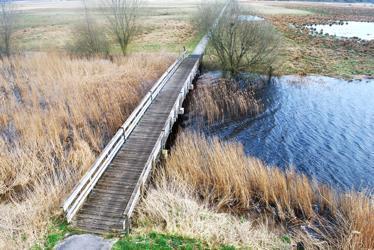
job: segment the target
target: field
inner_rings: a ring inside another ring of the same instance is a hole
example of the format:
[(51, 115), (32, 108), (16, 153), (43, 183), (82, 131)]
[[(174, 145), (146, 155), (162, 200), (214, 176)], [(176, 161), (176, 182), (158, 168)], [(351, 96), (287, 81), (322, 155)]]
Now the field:
[[(373, 41), (358, 45), (354, 42), (340, 41), (330, 37), (313, 37), (307, 34), (305, 30), (301, 32), (292, 26), (300, 26), (311, 23), (323, 23), (329, 20), (341, 20), (374, 21), (374, 8), (372, 4), (317, 3), (303, 2), (292, 2), (288, 3), (269, 1), (249, 1), (243, 0), (239, 2), (243, 7), (244, 12), (257, 14), (266, 18), (272, 22), (283, 35), (282, 51), (281, 56), (283, 60), (278, 66), (275, 73), (280, 75), (285, 74), (319, 74), (347, 78), (369, 76), (373, 76), (373, 70), (371, 66), (374, 60), (372, 54), (374, 47)], [(191, 16), (199, 1), (188, 1), (178, 2), (167, 0), (169, 1), (148, 1), (141, 11), (140, 26), (141, 28), (134, 41), (129, 48), (129, 52), (182, 52), (183, 46), (191, 50), (202, 35), (194, 31), (191, 22)], [(67, 43), (72, 40), (74, 27), (82, 20), (83, 13), (79, 1), (48, 3), (43, 2), (27, 3), (21, 3), (19, 7), (22, 11), (20, 21), (16, 29), (17, 46), (19, 50), (34, 51), (63, 51)], [(92, 4), (92, 15), (104, 26), (106, 20), (97, 8), (97, 4)], [(118, 53), (120, 49), (116, 46), (111, 46), (112, 53)]]
[(241, 2), (245, 7), (249, 13), (254, 13), (263, 16), (272, 22), (283, 35), (283, 40), (281, 56), (283, 58), (282, 62), (277, 68), (275, 73), (280, 75), (289, 74), (298, 74), (302, 75), (311, 74), (317, 74), (347, 78), (362, 77), (366, 76), (373, 77), (374, 73), (372, 66), (374, 62), (374, 42), (371, 41), (359, 43), (351, 40), (341, 40), (330, 37), (316, 37), (309, 35), (306, 30), (301, 30), (297, 28), (310, 23), (327, 23), (332, 20), (370, 21), (374, 21), (374, 4), (319, 3), (303, 2), (288, 2), (259, 1), (253, 2), (242, 0)]
[[(29, 51), (62, 51), (74, 35), (73, 30), (78, 23), (83, 21), (84, 13), (80, 1), (42, 2), (19, 2), (19, 8), (21, 11), (15, 37), (18, 42), (18, 49)], [(190, 17), (196, 5), (196, 1), (183, 1), (182, 3), (170, 1), (149, 1), (143, 7), (140, 12), (141, 16), (139, 20), (140, 29), (134, 42), (130, 45), (129, 52), (158, 52), (162, 51), (171, 52), (181, 52), (184, 46), (191, 50), (198, 41), (199, 34), (194, 32), (190, 23)], [(107, 20), (98, 9), (98, 2), (90, 5), (92, 14), (97, 21), (104, 26)], [(119, 52), (119, 48), (115, 46), (111, 49), (114, 53)]]

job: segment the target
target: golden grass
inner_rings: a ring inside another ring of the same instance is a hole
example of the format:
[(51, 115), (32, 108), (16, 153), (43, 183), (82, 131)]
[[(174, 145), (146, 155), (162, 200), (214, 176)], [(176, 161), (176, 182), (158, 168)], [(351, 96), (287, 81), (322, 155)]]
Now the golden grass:
[(173, 59), (172, 56), (157, 54), (138, 54), (123, 58), (117, 58), (112, 62), (100, 59), (74, 59), (56, 54), (36, 54), (14, 58), (10, 61), (0, 61), (0, 201), (0, 248), (17, 248), (16, 246), (28, 246), (38, 238), (48, 222), (47, 217), (57, 209), (62, 199), (93, 161), (95, 157), (130, 113), (153, 83), (164, 71)]
[[(167, 159), (159, 176), (155, 178), (156, 186), (169, 185), (176, 183), (180, 186), (184, 186), (204, 204), (210, 204), (216, 211), (233, 213), (237, 215), (246, 215), (251, 214), (263, 216), (281, 225), (290, 232), (295, 240), (302, 241), (306, 249), (321, 247), (325, 249), (374, 249), (374, 242), (372, 235), (374, 228), (374, 207), (372, 198), (360, 193), (339, 193), (304, 176), (291, 169), (284, 172), (276, 167), (269, 167), (257, 159), (246, 156), (241, 145), (237, 143), (224, 143), (215, 138), (207, 139), (196, 134), (187, 133), (181, 135), (177, 140), (176, 145)], [(312, 237), (312, 230), (319, 237)], [(177, 188), (174, 192), (179, 192)]]
[(207, 123), (210, 125), (216, 122), (223, 122), (227, 120), (234, 119), (242, 116), (258, 114), (262, 109), (262, 105), (255, 97), (254, 90), (250, 87), (241, 87), (234, 81), (220, 79), (217, 83), (213, 84), (209, 82), (205, 84), (203, 80), (199, 80), (196, 85), (197, 89), (191, 99), (191, 111), (189, 115), (199, 123)]

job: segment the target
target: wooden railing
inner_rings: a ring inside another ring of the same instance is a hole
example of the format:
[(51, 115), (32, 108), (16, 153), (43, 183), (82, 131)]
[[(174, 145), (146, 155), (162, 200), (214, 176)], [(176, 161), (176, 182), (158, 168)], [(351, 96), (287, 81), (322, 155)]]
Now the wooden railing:
[(82, 205), (89, 194), (109, 165), (119, 150), (133, 130), (154, 99), (181, 63), (187, 56), (185, 51), (168, 69), (154, 85), (131, 114), (125, 122), (116, 133), (84, 176), (81, 179), (64, 202), (62, 207), (69, 223)]
[(131, 223), (130, 219), (140, 196), (141, 192), (141, 188), (146, 182), (153, 165), (155, 164), (161, 151), (165, 145), (167, 139), (178, 116), (181, 112), (182, 106), (186, 96), (191, 88), (193, 87), (192, 83), (197, 73), (200, 63), (201, 59), (201, 55), (199, 56), (197, 55), (199, 58), (194, 65), (189, 74), (183, 85), (175, 102), (171, 110), (167, 120), (149, 157), (141, 175), (139, 179), (124, 212), (124, 218), (125, 218), (123, 226), (124, 230), (129, 230)]

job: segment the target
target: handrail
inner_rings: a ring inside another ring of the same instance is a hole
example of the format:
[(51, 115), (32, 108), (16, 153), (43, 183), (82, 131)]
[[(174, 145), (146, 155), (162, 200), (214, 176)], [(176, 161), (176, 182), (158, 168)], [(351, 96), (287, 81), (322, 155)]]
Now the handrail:
[(201, 58), (200, 58), (194, 65), (183, 85), (175, 102), (169, 114), (169, 116), (152, 150), (152, 152), (149, 156), (142, 172), (131, 195), (129, 202), (128, 202), (123, 214), (124, 217), (123, 228), (128, 231), (130, 224), (130, 218), (132, 214), (140, 195), (140, 187), (144, 184), (147, 179), (150, 172), (153, 164), (156, 160), (165, 142), (170, 132), (172, 126), (174, 122), (178, 115), (180, 107), (181, 107), (185, 96), (187, 93), (189, 88), (192, 84), (193, 79), (196, 74)]
[(121, 126), (124, 131), (125, 135), (126, 139), (127, 138), (129, 134), (130, 134), (137, 123), (138, 121), (136, 117), (140, 118), (141, 116), (145, 111), (153, 100), (158, 94), (167, 81), (171, 76), (172, 74), (183, 60), (186, 58), (187, 54), (185, 51), (168, 69), (154, 85), (151, 89), (142, 100), (122, 126)]
[(186, 57), (188, 53), (184, 52), (167, 70), (153, 86), (149, 92), (144, 97), (139, 104), (120, 128), (113, 137), (98, 157), (90, 168), (73, 189), (61, 206), (66, 214), (67, 221), (70, 222), (81, 206), (86, 198), (108, 166), (116, 154), (124, 143), (154, 99), (181, 63)]

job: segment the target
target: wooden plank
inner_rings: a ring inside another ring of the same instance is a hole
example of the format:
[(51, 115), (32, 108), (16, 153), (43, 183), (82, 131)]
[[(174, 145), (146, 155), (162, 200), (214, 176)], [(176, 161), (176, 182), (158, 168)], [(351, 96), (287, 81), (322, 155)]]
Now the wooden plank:
[[(185, 96), (183, 89), (187, 89), (187, 85), (195, 67), (198, 63), (199, 58), (191, 57), (184, 60), (179, 67), (168, 80), (134, 127), (132, 133), (128, 135), (125, 142), (94, 187), (85, 203), (79, 211), (76, 217), (76, 224), (81, 226), (89, 230), (103, 231), (121, 227), (124, 222), (124, 219), (117, 225), (113, 225), (108, 222), (118, 221), (115, 218), (126, 218), (131, 215), (140, 194), (140, 188), (145, 182), (152, 167), (152, 163), (156, 158), (161, 150), (172, 125), (179, 111), (182, 102)], [(125, 209), (128, 211), (124, 214)]]

